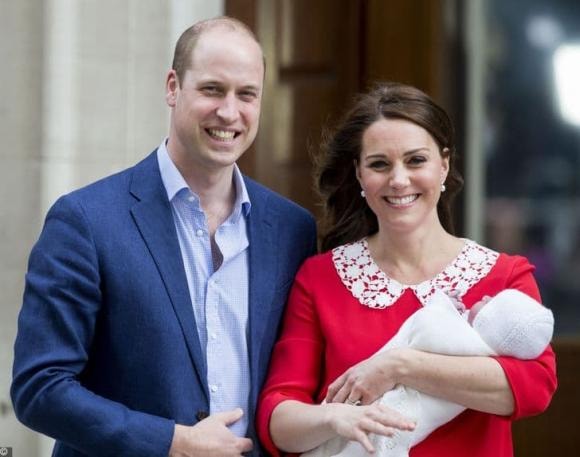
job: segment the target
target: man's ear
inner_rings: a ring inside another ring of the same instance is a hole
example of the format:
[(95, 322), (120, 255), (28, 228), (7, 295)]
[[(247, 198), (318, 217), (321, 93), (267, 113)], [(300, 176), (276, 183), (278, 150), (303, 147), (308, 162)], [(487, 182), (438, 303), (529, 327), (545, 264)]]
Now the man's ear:
[(176, 103), (178, 90), (179, 90), (179, 84), (178, 77), (175, 71), (173, 69), (168, 72), (166, 79), (166, 92), (165, 96), (166, 102), (170, 107), (174, 107)]

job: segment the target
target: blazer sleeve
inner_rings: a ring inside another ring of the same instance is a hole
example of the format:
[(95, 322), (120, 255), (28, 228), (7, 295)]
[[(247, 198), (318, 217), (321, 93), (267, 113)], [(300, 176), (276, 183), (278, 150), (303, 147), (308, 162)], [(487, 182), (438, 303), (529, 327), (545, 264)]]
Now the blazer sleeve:
[(174, 421), (129, 409), (122, 404), (97, 395), (82, 385), (82, 374), (89, 358), (91, 344), (95, 335), (98, 316), (102, 303), (98, 255), (87, 219), (80, 204), (71, 195), (60, 199), (48, 213), (43, 230), (30, 256), (22, 309), (19, 315), (11, 391), (15, 412), (20, 421), (31, 428), (50, 436), (88, 455), (110, 456), (117, 455), (130, 456), (167, 455), (173, 435)]
[[(511, 357), (503, 356), (495, 357), (502, 367), (512, 390), (514, 401), (514, 411), (511, 417), (512, 420), (539, 414), (547, 408), (557, 387), (555, 355), (550, 345), (540, 356), (532, 360), (522, 360)], [(541, 301), (538, 287), (532, 274), (534, 268), (524, 257), (515, 257), (512, 270), (508, 276), (506, 287), (519, 290), (538, 301)]]
[(324, 346), (318, 318), (314, 307), (309, 280), (316, 272), (310, 272), (308, 260), (299, 271), (291, 291), (283, 322), (281, 335), (274, 348), (269, 371), (265, 386), (260, 396), (256, 417), (257, 429), (260, 440), (269, 454), (276, 456), (280, 455), (280, 451), (276, 447), (271, 438), (269, 431), (270, 418), (277, 405), (286, 400), (295, 400), (310, 404), (314, 404), (314, 396), (317, 390), (321, 374), (322, 361)]

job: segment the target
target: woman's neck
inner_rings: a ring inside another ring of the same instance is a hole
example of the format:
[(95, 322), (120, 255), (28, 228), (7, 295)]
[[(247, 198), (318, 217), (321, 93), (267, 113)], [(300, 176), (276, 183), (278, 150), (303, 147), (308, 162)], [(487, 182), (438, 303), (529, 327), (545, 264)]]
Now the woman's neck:
[(403, 284), (414, 285), (434, 277), (455, 259), (460, 252), (464, 244), (462, 240), (446, 232), (441, 225), (437, 225), (429, 230), (418, 231), (405, 233), (401, 232), (394, 233), (380, 228), (378, 232), (368, 238), (369, 250), (374, 261), (388, 276)]

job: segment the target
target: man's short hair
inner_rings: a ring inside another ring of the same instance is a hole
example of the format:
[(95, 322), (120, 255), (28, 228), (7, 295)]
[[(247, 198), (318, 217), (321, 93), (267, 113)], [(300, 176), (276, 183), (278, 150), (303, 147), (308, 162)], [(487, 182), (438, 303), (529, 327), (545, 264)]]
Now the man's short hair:
[(172, 68), (177, 74), (178, 83), (181, 84), (187, 70), (191, 68), (192, 60), (192, 54), (197, 42), (203, 33), (209, 30), (220, 27), (224, 28), (228, 30), (241, 32), (246, 34), (256, 42), (260, 46), (258, 41), (252, 30), (244, 23), (234, 18), (226, 16), (222, 16), (197, 22), (182, 33), (176, 44), (173, 59)]

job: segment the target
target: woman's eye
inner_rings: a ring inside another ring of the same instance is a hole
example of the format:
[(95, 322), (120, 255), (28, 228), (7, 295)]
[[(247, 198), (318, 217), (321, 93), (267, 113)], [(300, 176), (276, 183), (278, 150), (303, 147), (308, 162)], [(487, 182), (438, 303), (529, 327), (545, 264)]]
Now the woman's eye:
[(412, 165), (419, 165), (425, 162), (426, 162), (426, 158), (422, 156), (413, 156), (409, 159), (409, 163)]
[(372, 161), (374, 162), (370, 162), (368, 166), (373, 169), (383, 169), (387, 167), (389, 165), (384, 161)]

